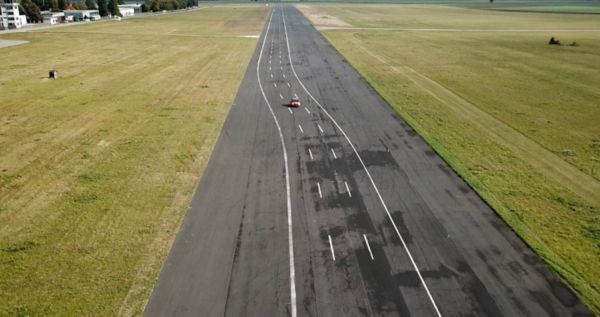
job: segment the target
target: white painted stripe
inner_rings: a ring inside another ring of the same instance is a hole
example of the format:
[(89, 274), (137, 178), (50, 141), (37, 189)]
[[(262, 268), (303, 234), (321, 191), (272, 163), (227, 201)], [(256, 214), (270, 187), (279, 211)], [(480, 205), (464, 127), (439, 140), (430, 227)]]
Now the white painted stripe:
[(260, 70), (259, 68), (262, 57), (265, 44), (268, 36), (273, 15), (272, 12), (264, 37), (257, 65), (256, 71), (259, 87), (263, 97), (268, 107), (275, 122), (279, 135), (283, 153), (284, 160), (286, 188), (286, 195), (288, 226), (288, 244), (289, 254), (290, 276), (290, 301), (291, 317), (297, 317), (297, 305), (295, 281), (295, 269), (293, 236), (292, 215), (291, 199), (290, 176), (288, 165), (288, 160), (285, 143), (281, 127), (264, 91), (260, 78)]
[(331, 236), (329, 234), (328, 236), (329, 242), (332, 256), (333, 260), (334, 262), (335, 260), (335, 254), (332, 242)]
[(317, 125), (319, 130), (323, 135), (324, 132), (320, 125), (318, 123)]
[(273, 74), (271, 72), (270, 77), (273, 78)]
[(283, 78), (286, 78), (286, 75), (284, 74), (282, 74)]
[(333, 154), (334, 159), (337, 159), (337, 156), (333, 148), (331, 148), (332, 156)]
[(374, 260), (374, 257), (370, 247), (369, 243), (365, 234), (363, 234), (364, 240), (368, 249), (371, 259)]
[(309, 147), (308, 152), (311, 159), (312, 161), (313, 159), (313, 155), (311, 150)]
[(307, 113), (310, 114), (311, 113), (308, 107), (306, 107), (304, 108)]
[(366, 173), (383, 207), (395, 230), (400, 239), (403, 246), (408, 255), (412, 265), (416, 272), (429, 298), (431, 303), (437, 314), (437, 316), (442, 317), (441, 313), (427, 285), (424, 280), (416, 263), (407, 245), (390, 213), (388, 208), (383, 199), (379, 190), (365, 164), (355, 147), (345, 132), (335, 120), (309, 91), (300, 79), (295, 70), (290, 51), (291, 52), (285, 17), (282, 9), (282, 14), (284, 26), (284, 30), (288, 55), (292, 72), (298, 82), (311, 98), (332, 121), (344, 136), (347, 141), (353, 150)]
[(276, 89), (277, 85), (276, 82), (275, 84), (274, 82), (273, 84)]
[(351, 196), (352, 198), (351, 192), (348, 185), (346, 181), (344, 183), (348, 194), (350, 198)]
[(291, 86), (289, 82), (287, 82), (287, 85), (290, 89), (291, 87)]
[(298, 125), (299, 129), (301, 132), (302, 133), (304, 133), (302, 128), (301, 125)]
[(293, 114), (293, 110), (292, 112), (291, 108), (288, 107), (288, 111), (292, 114)]
[(282, 100), (283, 98), (282, 94), (281, 93), (280, 95), (279, 95)]
[(321, 186), (320, 188), (320, 183), (317, 183), (319, 197), (321, 198), (323, 197), (322, 195)]

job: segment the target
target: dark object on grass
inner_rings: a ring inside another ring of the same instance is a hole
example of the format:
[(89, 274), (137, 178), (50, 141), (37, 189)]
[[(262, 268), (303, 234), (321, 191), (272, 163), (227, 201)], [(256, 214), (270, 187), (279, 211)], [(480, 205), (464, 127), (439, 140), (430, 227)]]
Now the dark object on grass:
[(557, 40), (553, 37), (552, 36), (548, 44), (551, 45), (561, 45), (560, 41)]
[(574, 47), (578, 47), (580, 45), (575, 42), (572, 43), (568, 45)]
[(58, 72), (55, 70), (50, 70), (49, 73), (49, 79), (57, 79), (58, 77)]

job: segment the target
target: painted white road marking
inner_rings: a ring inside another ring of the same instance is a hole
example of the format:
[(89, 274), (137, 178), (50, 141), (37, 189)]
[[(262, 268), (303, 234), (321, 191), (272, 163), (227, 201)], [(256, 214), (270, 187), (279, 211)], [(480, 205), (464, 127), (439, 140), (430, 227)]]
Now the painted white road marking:
[(273, 84), (276, 89), (277, 85), (276, 82), (275, 84), (274, 82)]
[(297, 317), (297, 305), (295, 281), (295, 267), (294, 254), (292, 213), (291, 196), (290, 176), (288, 164), (288, 158), (284, 139), (281, 127), (264, 91), (260, 77), (260, 62), (262, 58), (265, 45), (268, 36), (273, 15), (271, 12), (267, 29), (265, 33), (256, 68), (257, 77), (260, 90), (265, 101), (275, 122), (279, 135), (283, 153), (286, 187), (286, 195), (288, 226), (288, 243), (289, 255), (290, 277), (290, 308), (292, 317)]
[(273, 74), (271, 72), (270, 77), (273, 78)]
[(335, 255), (333, 246), (331, 237), (332, 236), (328, 235), (329, 242), (332, 256), (333, 260), (334, 262), (335, 260)]
[(302, 133), (304, 133), (302, 128), (301, 125), (298, 125), (299, 129), (301, 132)]
[(351, 192), (348, 185), (346, 181), (344, 183), (348, 194), (350, 198), (351, 196), (352, 198)]
[(337, 159), (337, 156), (333, 148), (331, 148), (332, 156), (333, 154), (334, 159)]
[(281, 93), (280, 95), (279, 95), (282, 100), (283, 98), (282, 94)]
[(407, 245), (390, 213), (388, 208), (378, 188), (360, 155), (346, 133), (329, 113), (308, 90), (299, 77), (295, 70), (293, 61), (291, 57), (291, 52), (289, 40), (286, 23), (285, 15), (282, 9), (282, 14), (288, 59), (289, 59), (291, 69), (293, 74), (298, 82), (311, 98), (327, 116), (331, 119), (334, 124), (340, 131), (349, 144), (350, 145), (366, 173), (381, 203), (396, 232), (410, 260), (412, 265), (416, 272), (423, 286), (434, 309), (439, 317), (443, 316), (442, 315), (427, 285), (424, 280), (420, 271)]
[(291, 87), (291, 86), (289, 82), (287, 82), (287, 85), (290, 89)]
[(319, 197), (322, 198), (322, 193), (320, 185), (320, 183), (317, 183)]
[(282, 74), (283, 78), (286, 78), (286, 75), (284, 74)]
[(318, 128), (322, 135), (324, 132), (320, 125), (318, 124), (317, 123)]
[(313, 155), (311, 150), (309, 147), (308, 152), (311, 159), (312, 161), (313, 159)]
[(374, 260), (374, 257), (370, 247), (369, 243), (365, 234), (363, 234), (364, 240), (368, 249), (371, 259)]
[(288, 111), (292, 114), (293, 114), (293, 110), (292, 112), (291, 108), (288, 108)]
[(311, 113), (308, 107), (306, 107), (304, 108), (307, 113), (310, 114)]

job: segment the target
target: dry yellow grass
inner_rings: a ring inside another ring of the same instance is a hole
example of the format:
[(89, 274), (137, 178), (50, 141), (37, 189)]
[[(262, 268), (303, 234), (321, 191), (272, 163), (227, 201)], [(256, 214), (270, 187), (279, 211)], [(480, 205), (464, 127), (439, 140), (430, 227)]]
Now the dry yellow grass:
[[(260, 34), (268, 9), (260, 5), (225, 5), (191, 12), (6, 35), (1, 38), (28, 40), (30, 44), (0, 49), (0, 223), (0, 315), (138, 315), (142, 310), (191, 198), (195, 185), (205, 166), (257, 41), (243, 36)], [(46, 80), (48, 69), (58, 69), (59, 80)]]

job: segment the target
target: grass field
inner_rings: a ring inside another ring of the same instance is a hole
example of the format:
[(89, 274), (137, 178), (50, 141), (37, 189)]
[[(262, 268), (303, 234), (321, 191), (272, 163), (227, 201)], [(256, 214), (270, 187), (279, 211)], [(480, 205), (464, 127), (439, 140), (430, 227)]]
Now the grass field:
[[(340, 19), (351, 26), (324, 25), (323, 33), (329, 40), (370, 83), (500, 215), (519, 235), (575, 289), (596, 313), (600, 313), (600, 169), (600, 25), (594, 15), (512, 13), (441, 6), (405, 5), (313, 5), (319, 12), (316, 17), (322, 14)], [(565, 43), (576, 42), (581, 45), (577, 47), (546, 45), (552, 35)]]
[(506, 7), (498, 10), (508, 11), (521, 12), (530, 12), (553, 13), (565, 13), (588, 14), (600, 14), (600, 4), (595, 5), (556, 5), (534, 6), (528, 6)]
[[(39, 32), (0, 35), (1, 39), (26, 40), (29, 44), (0, 49), (0, 203), (0, 316), (19, 316), (93, 316), (140, 315), (191, 198), (195, 185), (205, 166), (257, 42), (256, 38), (242, 37), (261, 33), (268, 9), (260, 5), (238, 5), (206, 8), (198, 11), (50, 29)], [(49, 68), (58, 70), (60, 79), (46, 80)]]

